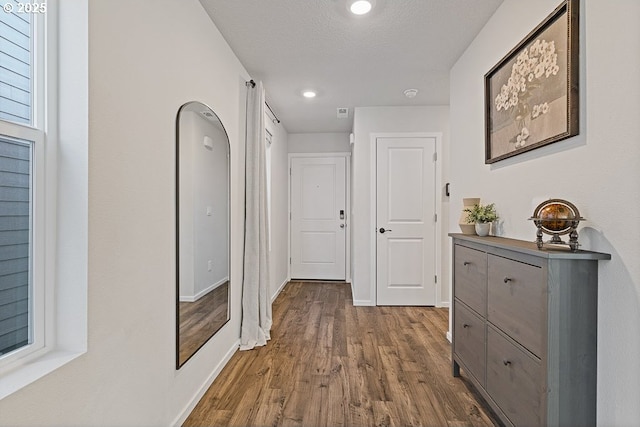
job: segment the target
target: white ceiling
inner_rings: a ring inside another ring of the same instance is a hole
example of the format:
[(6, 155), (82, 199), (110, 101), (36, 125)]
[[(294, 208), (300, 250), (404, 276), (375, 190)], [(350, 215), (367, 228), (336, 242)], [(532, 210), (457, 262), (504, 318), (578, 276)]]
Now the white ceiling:
[[(347, 9), (347, 0), (200, 0), (208, 14), (252, 77), (263, 81), (267, 95), (267, 101), (289, 133), (326, 132), (351, 132), (354, 107), (416, 105), (449, 105), (449, 70), (471, 42), (503, 0), (377, 0), (373, 11), (363, 16), (352, 15)], [(319, 95), (311, 101), (302, 97), (301, 91), (309, 88), (316, 90)], [(349, 119), (337, 119), (337, 107), (349, 107)], [(409, 88), (419, 89), (418, 95), (412, 99), (405, 98), (403, 91)]]

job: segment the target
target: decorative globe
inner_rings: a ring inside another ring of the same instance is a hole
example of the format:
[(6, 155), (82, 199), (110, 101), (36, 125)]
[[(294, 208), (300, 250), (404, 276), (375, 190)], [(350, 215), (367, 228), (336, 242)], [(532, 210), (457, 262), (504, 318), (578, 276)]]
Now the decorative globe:
[(571, 226), (571, 223), (566, 220), (576, 218), (575, 213), (570, 210), (567, 206), (559, 203), (553, 203), (543, 207), (539, 212), (538, 216), (542, 222), (544, 227), (550, 231), (557, 232), (555, 233), (561, 232)]
[[(550, 199), (537, 206), (530, 220), (534, 222), (537, 228), (536, 239), (536, 243), (539, 250), (543, 249), (543, 232), (553, 236), (548, 243), (555, 244), (568, 244), (573, 252), (577, 251), (579, 247), (577, 227), (580, 221), (585, 219), (580, 216), (578, 209), (574, 204), (562, 199)], [(559, 235), (569, 234), (570, 239), (567, 243), (563, 242)]]
[(539, 205), (534, 212), (532, 219), (541, 226), (542, 230), (549, 234), (565, 234), (571, 231), (572, 227), (575, 227), (577, 221), (582, 219), (576, 207), (569, 202), (559, 199), (550, 199)]

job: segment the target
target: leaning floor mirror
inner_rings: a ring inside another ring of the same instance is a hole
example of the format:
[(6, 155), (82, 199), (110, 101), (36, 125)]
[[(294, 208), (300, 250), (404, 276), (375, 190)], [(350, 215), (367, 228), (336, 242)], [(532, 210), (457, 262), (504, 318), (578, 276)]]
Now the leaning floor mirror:
[(230, 232), (229, 199), (230, 187), (229, 140), (225, 129), (217, 115), (207, 106), (198, 102), (188, 102), (178, 110), (176, 129), (176, 316), (176, 370), (181, 367), (229, 320)]

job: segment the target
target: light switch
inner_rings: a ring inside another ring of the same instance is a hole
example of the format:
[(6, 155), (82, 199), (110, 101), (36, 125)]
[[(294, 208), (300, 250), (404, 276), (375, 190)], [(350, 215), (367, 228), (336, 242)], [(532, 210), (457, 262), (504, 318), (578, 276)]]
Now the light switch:
[(211, 151), (213, 150), (213, 142), (212, 138), (208, 136), (204, 136), (203, 144), (205, 148)]
[(207, 268), (209, 272), (212, 271), (212, 262), (210, 259), (207, 264)]
[(211, 216), (212, 214), (212, 208), (211, 206), (207, 206), (206, 210), (206, 214), (207, 216)]

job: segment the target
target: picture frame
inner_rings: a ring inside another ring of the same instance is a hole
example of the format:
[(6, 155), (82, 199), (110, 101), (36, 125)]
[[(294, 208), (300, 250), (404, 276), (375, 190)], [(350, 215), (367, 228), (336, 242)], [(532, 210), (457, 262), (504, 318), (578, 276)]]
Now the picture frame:
[(579, 0), (565, 0), (484, 76), (485, 92), (485, 164), (490, 164), (578, 135), (579, 131)]

